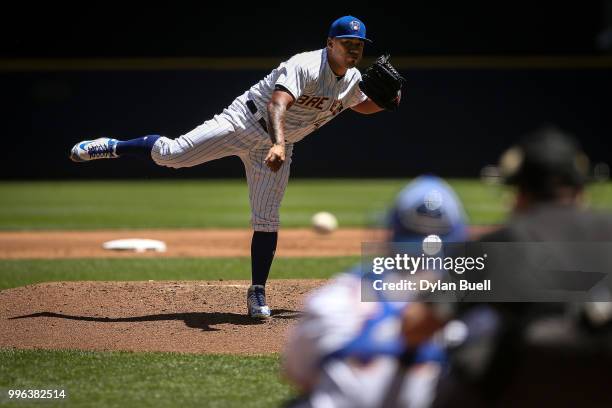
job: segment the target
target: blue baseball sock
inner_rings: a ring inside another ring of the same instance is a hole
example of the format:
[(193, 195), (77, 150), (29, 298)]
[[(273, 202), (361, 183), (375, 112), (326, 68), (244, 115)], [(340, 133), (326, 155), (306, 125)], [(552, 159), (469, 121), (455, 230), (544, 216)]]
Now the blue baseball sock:
[(252, 278), (252, 285), (265, 285), (267, 280), (272, 262), (274, 257), (277, 244), (278, 234), (277, 232), (270, 232), (254, 231), (252, 239), (251, 250)]
[(128, 155), (131, 156), (138, 156), (143, 157), (150, 158), (151, 151), (155, 143), (160, 136), (158, 135), (150, 135), (142, 137), (125, 141), (118, 141), (116, 147), (115, 151), (118, 156)]

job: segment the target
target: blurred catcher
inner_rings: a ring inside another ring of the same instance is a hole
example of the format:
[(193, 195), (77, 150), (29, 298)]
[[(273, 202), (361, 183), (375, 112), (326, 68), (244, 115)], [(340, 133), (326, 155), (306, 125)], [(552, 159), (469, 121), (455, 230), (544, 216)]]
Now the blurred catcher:
[[(329, 283), (309, 296), (306, 302), (303, 316), (290, 334), (283, 356), (283, 369), (286, 376), (303, 393), (300, 398), (290, 403), (290, 407), (385, 407), (398, 406), (425, 407), (431, 403), (438, 378), (444, 366), (445, 354), (443, 344), (430, 338), (438, 330), (442, 319), (429, 317), (431, 310), (418, 303), (411, 303), (406, 299), (394, 302), (382, 297), (376, 302), (362, 302), (362, 279), (369, 279), (367, 273), (359, 266), (334, 278)], [(432, 176), (423, 176), (414, 180), (398, 194), (388, 218), (389, 241), (414, 243), (416, 247), (423, 245), (427, 236), (436, 235), (443, 241), (464, 241), (466, 231), (466, 218), (460, 202), (450, 187), (440, 179)]]
[(265, 287), (277, 245), (280, 207), (289, 176), (293, 145), (349, 108), (361, 114), (372, 114), (386, 109), (395, 110), (399, 104), (402, 79), (386, 58), (377, 60), (366, 72), (363, 79), (356, 66), (362, 57), (365, 43), (370, 41), (366, 36), (366, 25), (355, 16), (343, 16), (331, 24), (325, 48), (295, 55), (275, 69), (267, 76), (234, 100), (223, 112), (187, 133), (175, 139), (153, 135), (126, 141), (104, 138), (79, 142), (71, 150), (70, 158), (76, 162), (131, 156), (141, 156), (152, 159), (157, 165), (175, 168), (189, 167), (232, 155), (239, 156), (245, 167), (251, 210), (251, 224), (254, 231), (251, 244), (252, 284), (247, 293), (247, 309), (250, 316), (258, 318), (270, 317), (271, 312), (266, 300)]

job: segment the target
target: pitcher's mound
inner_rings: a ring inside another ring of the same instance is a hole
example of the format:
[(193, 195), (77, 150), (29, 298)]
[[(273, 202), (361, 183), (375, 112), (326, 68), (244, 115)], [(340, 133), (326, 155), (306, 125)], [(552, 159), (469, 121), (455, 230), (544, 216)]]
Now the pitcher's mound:
[(266, 287), (268, 304), (272, 307), (272, 318), (265, 320), (255, 320), (246, 316), (246, 292), (250, 281), (175, 281), (123, 282), (62, 282), (44, 283), (0, 291), (0, 323), (3, 328), (0, 332), (0, 348), (23, 348), (146, 351), (255, 354), (281, 351), (289, 326), (299, 317), (304, 296), (313, 289), (322, 285), (324, 280), (271, 280)]

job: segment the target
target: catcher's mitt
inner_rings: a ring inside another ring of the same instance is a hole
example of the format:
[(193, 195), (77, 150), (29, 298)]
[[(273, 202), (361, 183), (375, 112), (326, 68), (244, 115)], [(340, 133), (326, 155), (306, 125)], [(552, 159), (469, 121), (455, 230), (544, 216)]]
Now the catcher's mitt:
[(380, 107), (390, 111), (395, 110), (399, 106), (400, 92), (402, 84), (405, 80), (391, 64), (389, 61), (389, 55), (383, 55), (376, 60), (373, 64), (366, 69), (362, 75), (362, 79), (359, 84), (361, 91)]

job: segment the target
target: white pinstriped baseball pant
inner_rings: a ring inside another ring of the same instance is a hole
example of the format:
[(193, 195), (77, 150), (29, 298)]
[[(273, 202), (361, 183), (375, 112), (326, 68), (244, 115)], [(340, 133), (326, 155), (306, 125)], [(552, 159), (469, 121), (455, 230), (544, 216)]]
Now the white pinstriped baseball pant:
[(252, 228), (256, 231), (274, 232), (278, 230), (280, 223), (279, 216), (280, 206), (289, 177), (293, 143), (286, 144), (286, 160), (277, 173), (273, 172), (265, 165), (264, 160), (271, 146), (269, 139), (258, 122), (254, 121), (250, 114), (241, 109), (237, 114), (243, 119), (241, 124), (237, 126), (236, 115), (230, 115), (227, 110), (189, 132), (175, 139), (160, 137), (152, 148), (151, 156), (156, 164), (173, 168), (190, 167), (228, 156), (239, 156), (244, 165), (249, 189)]

